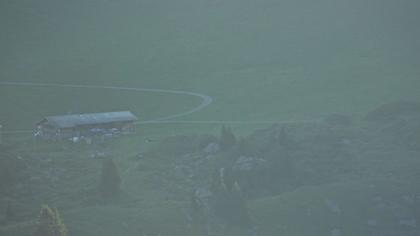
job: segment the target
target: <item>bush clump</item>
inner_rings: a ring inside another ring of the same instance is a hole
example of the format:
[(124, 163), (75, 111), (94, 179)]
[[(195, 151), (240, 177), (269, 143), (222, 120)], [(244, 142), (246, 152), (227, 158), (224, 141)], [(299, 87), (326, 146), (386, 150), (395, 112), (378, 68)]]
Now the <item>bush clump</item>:
[(44, 205), (41, 209), (38, 220), (37, 225), (36, 231), (34, 232), (33, 236), (67, 236), (67, 228), (64, 223), (63, 223), (58, 211), (56, 208), (51, 209), (48, 205)]
[(220, 139), (220, 146), (221, 150), (226, 151), (233, 147), (236, 143), (237, 140), (230, 127), (228, 127), (222, 126), (221, 130)]
[(10, 200), (9, 200), (7, 204), (6, 210), (5, 213), (5, 218), (4, 216), (5, 221), (9, 221), (14, 219), (15, 217), (15, 213), (12, 207), (12, 204)]
[(121, 179), (116, 166), (113, 160), (111, 159), (104, 159), (102, 165), (101, 178), (99, 186), (99, 190), (103, 197), (111, 197), (117, 195), (120, 191), (120, 189)]
[(19, 180), (21, 171), (25, 168), (25, 165), (22, 160), (5, 151), (4, 152), (2, 148), (0, 148), (0, 190), (14, 185)]

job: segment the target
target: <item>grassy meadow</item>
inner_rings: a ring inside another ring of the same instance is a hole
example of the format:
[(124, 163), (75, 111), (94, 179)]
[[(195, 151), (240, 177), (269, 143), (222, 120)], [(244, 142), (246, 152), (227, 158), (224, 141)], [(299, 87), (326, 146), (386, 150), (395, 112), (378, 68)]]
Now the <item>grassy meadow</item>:
[[(203, 228), (195, 229), (188, 220), (191, 195), (195, 188), (211, 183), (211, 173), (223, 166), (234, 164), (239, 155), (233, 151), (221, 151), (206, 157), (200, 140), (204, 137), (219, 143), (221, 124), (231, 127), (237, 139), (250, 142), (250, 149), (263, 147), (256, 140), (265, 140), (271, 122), (296, 121), (297, 125), (285, 126), (297, 145), (269, 149), (279, 155), (294, 158), (296, 184), (286, 190), (247, 199), (250, 213), (259, 235), (393, 235), (418, 235), (420, 231), (420, 165), (417, 129), (418, 117), (404, 123), (374, 124), (364, 121), (365, 115), (382, 104), (398, 101), (420, 102), (420, 32), (418, 26), (420, 5), (414, 1), (349, 1), (201, 0), (159, 1), (155, 0), (93, 1), (0, 1), (0, 121), (3, 131), (0, 158), (11, 164), (17, 175), (7, 172), (8, 166), (1, 169), (6, 184), (0, 184), (0, 218), (10, 201), (16, 218), (0, 222), (0, 235), (11, 236), (32, 235), (41, 205), (46, 204), (58, 208), (71, 236), (117, 235), (150, 236), (205, 235)], [(7, 132), (32, 130), (36, 122), (49, 115), (130, 110), (143, 122), (187, 111), (199, 105), (201, 101), (197, 97), (179, 94), (104, 89), (5, 85), (1, 82), (21, 82), (130, 87), (189, 91), (212, 96), (213, 102), (207, 107), (192, 114), (174, 119), (185, 123), (139, 124), (134, 135), (95, 145), (37, 142), (29, 133), (9, 134)], [(113, 158), (121, 178), (121, 193), (117, 199), (102, 199), (96, 191), (101, 174), (102, 157), (94, 156), (99, 154)], [(298, 121), (324, 119), (333, 114), (340, 114), (354, 121), (350, 126), (328, 128), (324, 123), (305, 126)], [(214, 235), (246, 235), (246, 230), (233, 227), (228, 231)]]

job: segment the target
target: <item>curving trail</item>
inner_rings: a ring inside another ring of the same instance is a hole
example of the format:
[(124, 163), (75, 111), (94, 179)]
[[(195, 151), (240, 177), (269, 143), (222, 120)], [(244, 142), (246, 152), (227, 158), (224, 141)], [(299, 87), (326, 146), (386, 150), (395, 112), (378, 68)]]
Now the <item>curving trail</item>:
[[(111, 86), (89, 85), (70, 84), (48, 83), (20, 82), (0, 82), (0, 86), (15, 86), (38, 87), (78, 88), (87, 89), (102, 89), (126, 91), (151, 92), (164, 93), (168, 93), (180, 95), (186, 95), (198, 97), (202, 100), (199, 105), (187, 111), (182, 112), (163, 117), (159, 117), (151, 120), (136, 122), (136, 124), (153, 124), (166, 123), (189, 124), (225, 124), (229, 123), (234, 124), (255, 124), (294, 123), (298, 121), (223, 121), (219, 120), (195, 121), (174, 121), (173, 119), (186, 116), (199, 111), (210, 105), (213, 101), (212, 97), (207, 95), (188, 91), (146, 88), (127, 87)], [(33, 130), (11, 130), (4, 132), (4, 134), (31, 133)], [(134, 167), (136, 165), (133, 165), (124, 171), (124, 175), (128, 175)], [(299, 121), (300, 122), (313, 122), (319, 120), (308, 120), (306, 121)], [(125, 184), (124, 179), (121, 184)]]
[[(164, 123), (183, 124), (278, 124), (301, 123), (308, 123), (319, 122), (323, 119), (294, 120), (250, 121), (240, 121), (218, 120), (204, 120), (199, 121), (189, 120), (173, 120), (173, 119), (186, 116), (199, 111), (210, 105), (213, 101), (213, 97), (203, 94), (194, 92), (178, 90), (159, 89), (149, 88), (130, 87), (112, 86), (90, 85), (71, 84), (51, 83), (18, 82), (0, 82), (0, 86), (15, 86), (38, 87), (52, 87), (92, 89), (102, 89), (126, 91), (151, 92), (164, 93), (168, 93), (180, 95), (185, 95), (197, 97), (201, 99), (201, 103), (197, 106), (186, 111), (174, 114), (168, 116), (160, 117), (151, 120), (135, 122), (140, 125), (144, 124), (160, 124)], [(3, 132), (3, 134), (24, 133), (29, 133), (33, 130), (9, 130)]]
[[(182, 95), (187, 95), (197, 97), (201, 99), (201, 103), (197, 106), (187, 111), (182, 112), (167, 116), (161, 117), (156, 118), (152, 120), (144, 121), (137, 122), (136, 124), (142, 124), (157, 123), (162, 122), (181, 117), (186, 116), (203, 109), (212, 103), (213, 99), (212, 97), (207, 95), (188, 91), (163, 89), (145, 88), (128, 87), (112, 86), (88, 85), (71, 84), (49, 83), (18, 82), (0, 82), (0, 85), (7, 86), (15, 86), (38, 87), (46, 87), (71, 88), (94, 89), (102, 89), (115, 90), (130, 91), (147, 92), (168, 93)], [(8, 133), (26, 132), (28, 131), (8, 131)]]

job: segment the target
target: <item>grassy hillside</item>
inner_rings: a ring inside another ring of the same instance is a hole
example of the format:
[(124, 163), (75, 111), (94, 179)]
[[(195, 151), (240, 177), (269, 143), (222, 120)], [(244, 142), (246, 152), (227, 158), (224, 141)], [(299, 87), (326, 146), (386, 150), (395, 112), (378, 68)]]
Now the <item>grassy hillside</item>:
[[(214, 223), (218, 235), (246, 235), (256, 230), (259, 235), (419, 235), (419, 130), (418, 116), (405, 117), (403, 108), (396, 106), (384, 111), (385, 123), (379, 119), (368, 122), (363, 117), (381, 104), (404, 100), (420, 102), (420, 81), (419, 4), (415, 1), (354, 1), (198, 0), (171, 1), (143, 0), (108, 1), (0, 0), (0, 82), (21, 82), (130, 87), (190, 91), (211, 96), (214, 100), (207, 108), (172, 121), (197, 121), (192, 123), (139, 124), (135, 135), (93, 145), (38, 142), (27, 134), (4, 134), (0, 150), (0, 235), (29, 236), (36, 226), (36, 218), (43, 203), (58, 207), (71, 236), (116, 235), (205, 235), (206, 223), (192, 224), (191, 199), (195, 190), (212, 186), (220, 168), (231, 169), (242, 159), (249, 158), (267, 168), (257, 174), (248, 172), (238, 180), (246, 197), (254, 229)], [(0, 85), (0, 122), (4, 131), (31, 130), (36, 122), (48, 115), (123, 110), (130, 110), (143, 121), (187, 111), (201, 104), (198, 97), (179, 94), (87, 88)], [(113, 159), (119, 171), (122, 191), (116, 198), (103, 199), (98, 192), (103, 156)], [(229, 150), (212, 150), (220, 141), (219, 133), (222, 123), (231, 126), (238, 142)], [(15, 217), (2, 219), (2, 210), (12, 205)], [(288, 124), (269, 126), (282, 121), (293, 121)], [(303, 123), (298, 121), (314, 119), (318, 122)]]
[[(122, 3), (76, 1), (72, 5), (45, 0), (40, 4), (29, 1), (2, 2), (2, 24), (5, 32), (1, 46), (4, 50), (0, 65), (0, 81), (19, 81), (128, 86), (187, 90), (204, 93), (214, 97), (215, 102), (204, 111), (185, 118), (195, 120), (272, 120), (316, 118), (331, 112), (363, 113), (382, 103), (400, 99), (419, 100), (418, 64), (415, 56), (420, 46), (412, 37), (417, 33), (414, 23), (416, 17), (410, 13), (416, 5), (408, 1), (397, 5), (391, 1), (381, 2), (381, 9), (374, 4), (366, 6), (362, 1), (335, 3), (327, 0), (317, 4), (308, 1), (304, 3), (263, 1), (192, 1), (186, 0), (174, 2), (126, 1)], [(181, 96), (125, 92), (116, 94), (110, 91), (53, 89), (31, 89), (1, 86), (1, 123), (10, 130), (29, 126), (41, 116), (58, 113), (95, 111), (128, 108), (137, 112), (142, 119), (170, 113), (192, 105)], [(391, 16), (400, 20), (390, 22)]]

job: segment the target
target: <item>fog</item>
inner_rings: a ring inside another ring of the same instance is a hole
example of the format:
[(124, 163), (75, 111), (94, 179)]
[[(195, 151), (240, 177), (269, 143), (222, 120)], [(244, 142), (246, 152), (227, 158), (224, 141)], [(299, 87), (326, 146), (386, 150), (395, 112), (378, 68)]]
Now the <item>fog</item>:
[(420, 2), (412, 0), (322, 0), (318, 1), (266, 0), (122, 0), (73, 0), (1, 0), (0, 9), (0, 235), (148, 235), (357, 235), (420, 235), (420, 228), (420, 39)]

